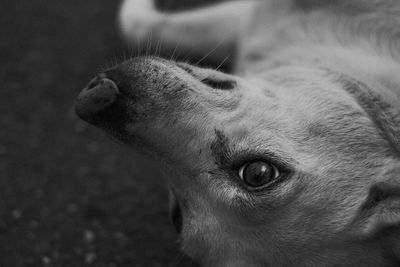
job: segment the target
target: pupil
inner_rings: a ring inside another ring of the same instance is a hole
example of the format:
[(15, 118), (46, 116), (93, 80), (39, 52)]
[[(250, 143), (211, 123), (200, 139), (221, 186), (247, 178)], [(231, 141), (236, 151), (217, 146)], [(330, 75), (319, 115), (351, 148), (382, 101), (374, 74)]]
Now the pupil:
[(259, 186), (269, 182), (271, 174), (271, 167), (266, 164), (262, 162), (256, 162), (249, 165), (248, 166), (245, 171), (245, 178), (248, 183), (253, 186)]

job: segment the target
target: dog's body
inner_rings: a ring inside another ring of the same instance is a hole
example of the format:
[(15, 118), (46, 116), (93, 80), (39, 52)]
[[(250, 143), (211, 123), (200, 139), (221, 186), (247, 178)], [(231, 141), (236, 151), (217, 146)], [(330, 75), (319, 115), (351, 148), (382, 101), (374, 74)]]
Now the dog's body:
[(400, 258), (400, 40), (400, 5), (397, 1), (341, 0), (326, 1), (296, 0), (233, 1), (196, 11), (167, 15), (157, 12), (149, 0), (126, 0), (122, 6), (120, 19), (123, 33), (130, 40), (143, 44), (147, 40), (160, 41), (160, 47), (172, 56), (178, 50), (190, 51), (190, 55), (213, 61), (234, 63), (235, 76), (176, 62), (151, 57), (133, 59), (100, 75), (82, 92), (77, 102), (77, 112), (84, 119), (104, 129), (124, 142), (145, 152), (163, 165), (171, 191), (175, 221), (181, 232), (183, 250), (205, 266), (400, 266)]

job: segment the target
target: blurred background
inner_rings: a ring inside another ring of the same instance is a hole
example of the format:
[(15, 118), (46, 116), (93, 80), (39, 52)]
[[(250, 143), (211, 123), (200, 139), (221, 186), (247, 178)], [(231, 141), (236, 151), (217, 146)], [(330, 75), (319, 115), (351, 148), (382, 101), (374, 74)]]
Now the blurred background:
[[(1, 2), (0, 75), (1, 79), (0, 96), (0, 267), (29, 266), (187, 266), (191, 264), (179, 255), (175, 232), (169, 221), (167, 196), (164, 183), (153, 168), (126, 148), (116, 144), (99, 131), (78, 119), (73, 110), (74, 99), (90, 78), (106, 66), (122, 58), (127, 49), (117, 32), (116, 15), (120, 1), (78, 0), (59, 1), (37, 0), (16, 0)], [(198, 0), (166, 0), (157, 3), (164, 10), (176, 10), (182, 8), (192, 8), (210, 1)]]

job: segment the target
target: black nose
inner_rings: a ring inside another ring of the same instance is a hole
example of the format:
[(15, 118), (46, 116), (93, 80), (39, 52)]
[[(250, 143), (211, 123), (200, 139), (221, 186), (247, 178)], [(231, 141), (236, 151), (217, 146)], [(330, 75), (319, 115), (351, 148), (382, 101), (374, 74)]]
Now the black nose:
[(117, 98), (119, 94), (119, 90), (116, 84), (104, 74), (100, 74), (90, 81), (89, 83), (82, 91), (79, 95), (75, 103), (75, 108), (76, 112), (81, 118), (90, 122), (91, 118), (98, 112), (103, 110), (114, 103)]

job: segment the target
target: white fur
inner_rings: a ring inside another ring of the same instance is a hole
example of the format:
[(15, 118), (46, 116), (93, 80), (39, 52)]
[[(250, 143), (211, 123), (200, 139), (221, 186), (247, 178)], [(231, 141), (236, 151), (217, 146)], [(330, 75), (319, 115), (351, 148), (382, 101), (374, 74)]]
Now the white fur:
[[(128, 134), (146, 140), (144, 149), (168, 166), (169, 182), (186, 206), (182, 238), (184, 251), (207, 266), (397, 266), (400, 260), (399, 245), (399, 170), (400, 140), (400, 67), (399, 54), (400, 4), (395, 1), (376, 1), (353, 0), (346, 1), (276, 0), (227, 2), (193, 11), (165, 14), (156, 11), (151, 0), (125, 0), (120, 11), (121, 31), (129, 41), (143, 43), (148, 39), (160, 41), (164, 51), (174, 57), (176, 51), (195, 51), (190, 55), (213, 62), (216, 66), (237, 51), (233, 75), (153, 58), (135, 59), (127, 63), (135, 71), (133, 80), (140, 80), (139, 87), (131, 90), (144, 90), (147, 98), (124, 108), (148, 115), (134, 119), (134, 126), (126, 126)], [(275, 157), (291, 166), (291, 175), (269, 190), (253, 191), (240, 184), (230, 164), (234, 158), (249, 152), (270, 159)], [(204, 84), (205, 77), (218, 81), (231, 80), (236, 82), (236, 87), (226, 91)]]

